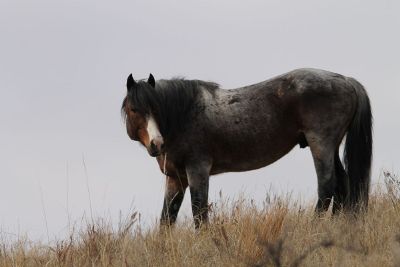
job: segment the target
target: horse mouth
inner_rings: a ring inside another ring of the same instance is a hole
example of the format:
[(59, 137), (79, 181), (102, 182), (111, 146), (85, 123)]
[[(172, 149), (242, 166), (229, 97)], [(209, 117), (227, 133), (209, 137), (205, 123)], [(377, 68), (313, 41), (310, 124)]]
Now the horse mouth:
[(154, 146), (151, 146), (147, 148), (148, 152), (151, 157), (155, 157), (159, 156), (163, 153), (162, 149), (158, 149)]
[(156, 157), (161, 155), (161, 152), (159, 151), (149, 151), (149, 155), (152, 157)]

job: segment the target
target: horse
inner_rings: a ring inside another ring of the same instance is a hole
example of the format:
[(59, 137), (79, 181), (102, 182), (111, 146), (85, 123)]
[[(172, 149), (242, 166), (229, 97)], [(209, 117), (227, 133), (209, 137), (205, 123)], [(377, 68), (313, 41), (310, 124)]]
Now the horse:
[[(228, 172), (240, 172), (257, 169), (273, 163), (288, 153), (297, 145), (303, 148), (310, 147), (318, 180), (318, 198), (315, 210), (318, 214), (327, 211), (332, 201), (332, 212), (360, 210), (367, 208), (370, 183), (370, 172), (372, 157), (372, 115), (370, 101), (365, 88), (356, 79), (324, 70), (303, 68), (294, 70), (259, 83), (235, 89), (221, 89), (217, 83), (199, 80), (188, 80), (179, 78), (167, 80), (155, 80), (151, 73), (147, 79), (135, 81), (131, 73), (127, 80), (127, 94), (123, 101), (121, 111), (124, 117), (128, 136), (145, 146), (150, 156), (156, 157), (161, 171), (166, 175), (166, 186), (160, 221), (161, 225), (172, 225), (176, 220), (187, 187), (189, 186), (195, 229), (208, 222), (208, 196), (210, 175)], [(339, 154), (339, 147), (346, 135), (342, 164)]]

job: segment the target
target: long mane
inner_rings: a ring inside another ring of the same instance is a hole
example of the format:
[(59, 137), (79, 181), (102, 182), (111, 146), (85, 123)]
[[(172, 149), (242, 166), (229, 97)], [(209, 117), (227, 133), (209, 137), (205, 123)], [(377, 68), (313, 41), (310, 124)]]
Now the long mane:
[(155, 88), (151, 87), (146, 81), (139, 81), (136, 88), (129, 92), (123, 101), (121, 110), (124, 117), (126, 117), (125, 106), (128, 102), (137, 109), (141, 113), (147, 115), (151, 113), (155, 118), (159, 126), (161, 133), (166, 140), (177, 135), (178, 132), (183, 130), (189, 121), (189, 115), (194, 107), (196, 102), (200, 97), (201, 90), (206, 90), (212, 93), (220, 86), (216, 83), (197, 80), (187, 80), (179, 78), (168, 80), (157, 80)]

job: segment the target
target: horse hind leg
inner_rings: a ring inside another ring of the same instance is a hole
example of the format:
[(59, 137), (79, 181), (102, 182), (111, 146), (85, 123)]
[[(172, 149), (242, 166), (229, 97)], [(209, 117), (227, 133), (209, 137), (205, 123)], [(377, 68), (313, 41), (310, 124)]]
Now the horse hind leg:
[(310, 134), (306, 135), (307, 141), (310, 147), (317, 175), (318, 183), (318, 199), (317, 204), (315, 208), (316, 212), (322, 212), (327, 211), (334, 195), (337, 187), (337, 180), (335, 174), (335, 154), (336, 146), (331, 142), (330, 144), (326, 139)]
[(334, 196), (333, 208), (332, 209), (333, 214), (334, 214), (341, 210), (345, 210), (346, 211), (349, 207), (349, 193), (350, 191), (349, 178), (340, 160), (338, 150), (336, 150), (335, 155), (335, 166), (336, 186)]

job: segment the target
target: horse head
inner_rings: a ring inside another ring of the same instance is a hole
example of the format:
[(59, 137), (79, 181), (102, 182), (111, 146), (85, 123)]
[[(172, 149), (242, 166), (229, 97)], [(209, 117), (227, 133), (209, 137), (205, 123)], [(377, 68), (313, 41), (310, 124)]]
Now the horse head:
[(126, 118), (126, 126), (128, 135), (132, 140), (139, 141), (144, 146), (145, 146), (150, 156), (156, 157), (163, 153), (164, 145), (164, 139), (159, 130), (157, 112), (157, 103), (158, 99), (156, 98), (155, 89), (155, 79), (151, 73), (147, 81), (135, 81), (132, 76), (132, 74), (130, 74), (127, 80), (127, 95), (123, 103), (122, 110), (125, 114)]

